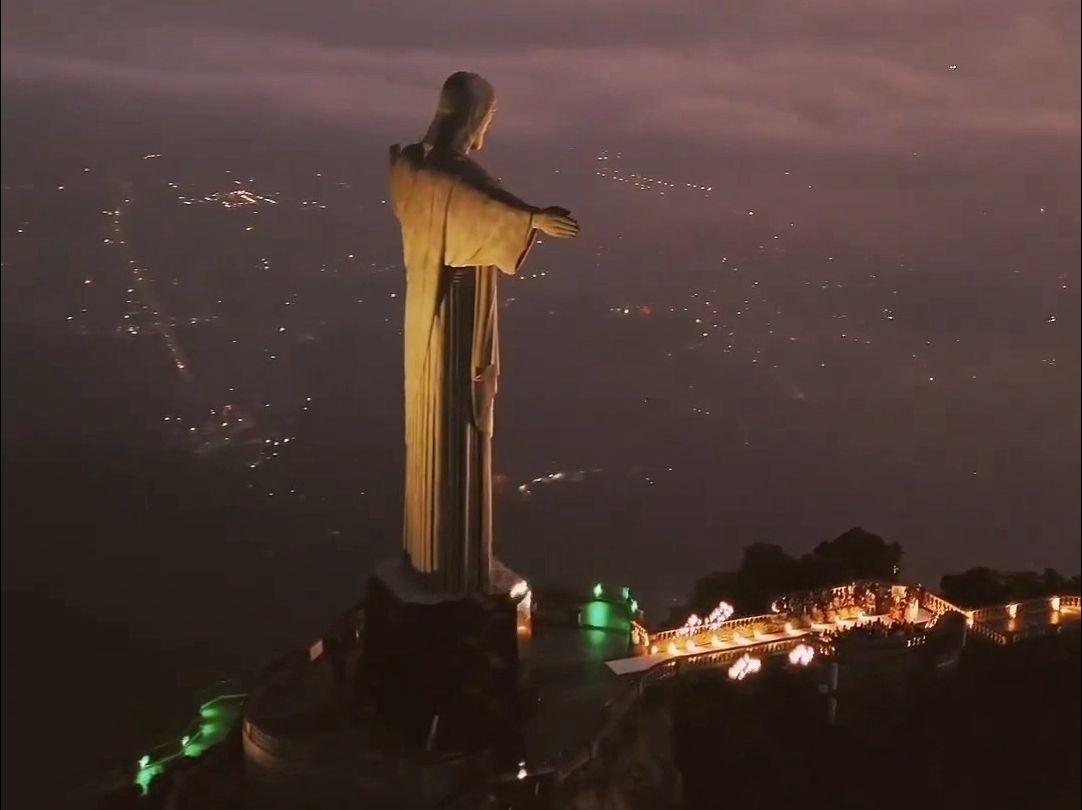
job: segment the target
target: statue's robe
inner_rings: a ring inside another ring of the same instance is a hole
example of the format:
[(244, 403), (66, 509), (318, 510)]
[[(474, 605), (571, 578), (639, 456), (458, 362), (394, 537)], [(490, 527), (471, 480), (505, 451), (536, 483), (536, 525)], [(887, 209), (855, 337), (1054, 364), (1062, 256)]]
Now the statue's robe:
[(403, 547), (414, 570), (431, 576), (434, 586), (450, 594), (488, 591), (492, 544), (491, 440), (499, 364), (497, 320), (497, 273), (517, 273), (535, 238), (530, 207), (506, 192), (475, 163), (463, 155), (415, 146), (391, 148), (390, 198), (402, 231), (407, 287), (405, 307), (405, 426), (406, 460)]

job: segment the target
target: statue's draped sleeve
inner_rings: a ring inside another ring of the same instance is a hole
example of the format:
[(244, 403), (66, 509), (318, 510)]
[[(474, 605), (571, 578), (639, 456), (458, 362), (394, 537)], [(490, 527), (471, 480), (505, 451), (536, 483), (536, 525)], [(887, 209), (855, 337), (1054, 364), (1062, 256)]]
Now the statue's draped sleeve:
[(469, 163), (455, 173), (450, 190), (447, 210), (444, 261), (447, 267), (474, 268), (476, 280), (473, 351), (472, 349), (474, 421), (478, 429), (491, 436), (493, 432), (493, 409), (499, 372), (499, 359), (496, 278), (496, 271), (514, 275), (522, 266), (534, 242), (535, 230), (532, 225), (532, 208), (502, 188), (474, 164)]
[(533, 242), (532, 209), (488, 180), (459, 177), (451, 188), (447, 219), (445, 262), (448, 267), (481, 267), (492, 266), (507, 274), (514, 274), (519, 270)]

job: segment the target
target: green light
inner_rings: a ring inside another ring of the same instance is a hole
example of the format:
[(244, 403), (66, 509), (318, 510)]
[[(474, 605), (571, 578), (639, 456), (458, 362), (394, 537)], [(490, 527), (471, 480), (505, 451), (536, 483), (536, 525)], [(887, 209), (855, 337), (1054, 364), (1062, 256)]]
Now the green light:
[(638, 602), (635, 599), (631, 599), (630, 604), (630, 609), (633, 615), (638, 612), (639, 608)]
[(594, 586), (593, 590), (593, 594), (596, 599), (600, 599), (603, 594), (603, 586), (599, 583)]
[(156, 764), (144, 768), (140, 770), (136, 777), (135, 783), (140, 789), (141, 793), (145, 796), (148, 792), (153, 781), (164, 772), (163, 766)]
[(203, 704), (200, 708), (200, 720), (199, 729), (190, 735), (184, 735), (180, 740), (181, 751), (163, 757), (152, 763), (151, 756), (147, 753), (138, 759), (139, 770), (134, 781), (144, 795), (148, 794), (152, 782), (159, 776), (179, 757), (197, 758), (214, 746), (222, 742), (239, 718), (247, 695), (239, 693), (219, 696)]
[(612, 628), (621, 621), (615, 614), (611, 603), (602, 601), (596, 601), (588, 604), (584, 612), (583, 623), (590, 627), (607, 629)]
[(626, 601), (630, 599), (630, 589), (628, 586), (624, 586), (621, 590), (621, 595), (622, 599)]

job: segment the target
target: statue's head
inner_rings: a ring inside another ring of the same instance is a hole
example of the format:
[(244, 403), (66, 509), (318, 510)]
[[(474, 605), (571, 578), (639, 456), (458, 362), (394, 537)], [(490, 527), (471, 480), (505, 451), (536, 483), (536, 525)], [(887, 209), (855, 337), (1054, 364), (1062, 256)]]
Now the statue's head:
[(445, 82), (441, 91), (437, 112), (423, 140), (426, 150), (436, 149), (462, 154), (482, 149), (495, 112), (495, 94), (491, 85), (476, 73), (458, 72), (451, 75)]

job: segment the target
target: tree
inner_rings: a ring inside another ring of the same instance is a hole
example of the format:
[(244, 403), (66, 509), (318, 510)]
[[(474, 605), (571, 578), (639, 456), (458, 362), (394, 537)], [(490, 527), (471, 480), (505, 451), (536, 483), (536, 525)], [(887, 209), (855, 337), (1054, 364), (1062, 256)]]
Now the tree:
[(815, 582), (807, 582), (804, 587), (820, 587), (861, 579), (869, 580), (896, 581), (903, 553), (901, 545), (895, 542), (887, 543), (884, 539), (856, 526), (831, 541), (821, 543), (802, 560)]
[(1029, 571), (1001, 572), (981, 565), (956, 574), (948, 574), (941, 578), (940, 589), (948, 600), (965, 607), (979, 607), (1050, 596), (1078, 593), (1078, 576), (1068, 579), (1053, 569), (1047, 568), (1041, 573)]
[(962, 606), (973, 607), (998, 603), (1006, 601), (1007, 591), (1003, 576), (1000, 572), (982, 566), (969, 569), (961, 573), (944, 575), (940, 582), (940, 588), (945, 598)]
[(746, 546), (738, 570), (712, 572), (696, 582), (688, 605), (672, 610), (665, 625), (682, 624), (691, 611), (702, 615), (707, 613), (723, 600), (733, 605), (740, 616), (768, 612), (772, 601), (779, 595), (791, 591), (829, 587), (861, 579), (891, 581), (896, 579), (903, 554), (901, 544), (884, 542), (883, 538), (860, 528), (853, 528), (833, 540), (818, 544), (811, 553), (795, 558), (777, 544), (758, 540)]

